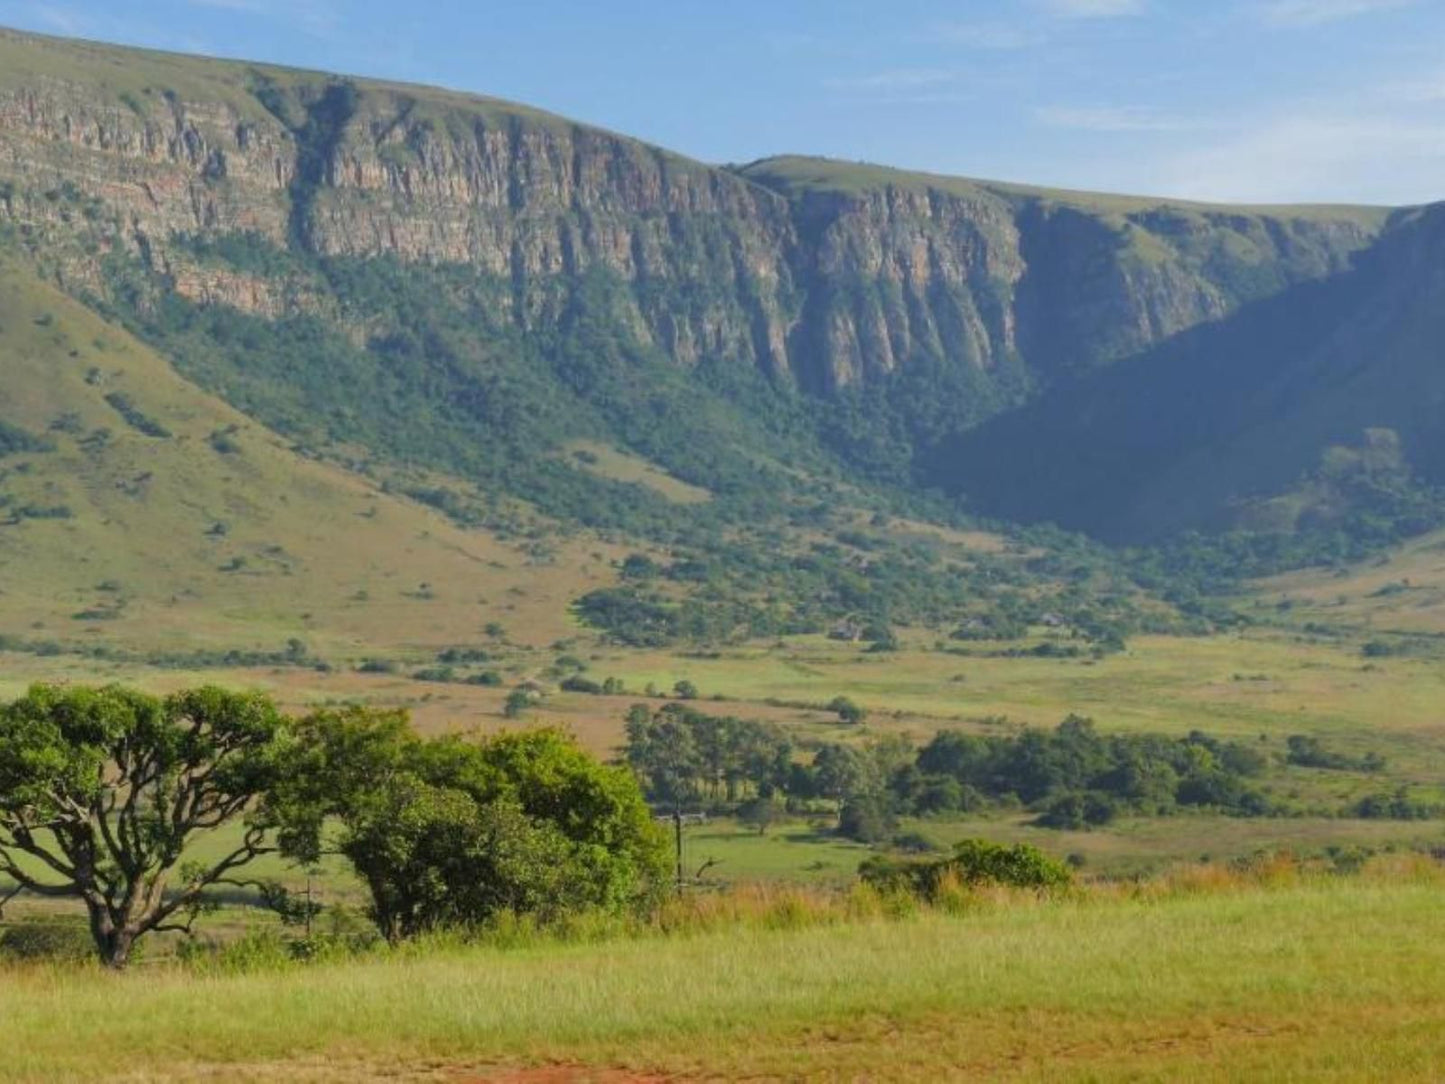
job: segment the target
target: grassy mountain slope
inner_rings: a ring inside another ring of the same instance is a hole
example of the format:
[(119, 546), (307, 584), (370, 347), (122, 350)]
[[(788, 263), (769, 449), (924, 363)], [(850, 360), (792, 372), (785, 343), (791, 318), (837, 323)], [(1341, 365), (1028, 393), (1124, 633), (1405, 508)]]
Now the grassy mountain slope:
[(566, 606), (575, 593), (612, 581), (606, 558), (617, 551), (598, 542), (554, 543), (545, 559), (479, 531), (462, 531), (440, 513), (381, 491), (376, 482), (301, 455), (257, 422), (186, 382), (154, 352), (13, 263), (0, 264), (0, 357), (6, 391), (0, 399), (0, 433), (26, 434), (24, 445), (0, 456), (0, 586), (5, 632), (30, 640), (178, 653), (231, 647), (284, 655), (288, 639), (299, 639), (320, 656), (358, 657), (382, 648), (477, 642), (486, 623), (499, 620), (520, 641), (547, 643), (571, 629)]

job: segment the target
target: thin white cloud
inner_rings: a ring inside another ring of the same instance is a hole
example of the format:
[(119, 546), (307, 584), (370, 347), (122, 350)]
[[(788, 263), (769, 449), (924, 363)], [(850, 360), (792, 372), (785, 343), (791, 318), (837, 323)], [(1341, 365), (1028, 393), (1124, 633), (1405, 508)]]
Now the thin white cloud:
[(1043, 0), (1043, 6), (1050, 14), (1066, 18), (1088, 19), (1105, 18), (1115, 18), (1142, 14), (1146, 8), (1146, 0)]
[(1423, 116), (1399, 116), (1388, 110), (1317, 109), (1268, 117), (1246, 125), (1220, 142), (1191, 149), (1167, 158), (1156, 172), (1161, 194), (1211, 200), (1258, 202), (1371, 202), (1403, 205), (1445, 199), (1445, 120)]
[(955, 23), (936, 24), (925, 37), (929, 42), (959, 46), (970, 49), (1006, 51), (1028, 48), (1040, 43), (1044, 38), (1037, 30), (1026, 26), (999, 22), (967, 23)]
[(1136, 106), (1122, 107), (1094, 107), (1048, 106), (1036, 108), (1033, 112), (1036, 121), (1049, 126), (1105, 133), (1182, 131), (1202, 127), (1201, 122), (1171, 114), (1149, 107)]
[(186, 0), (192, 6), (263, 18), (299, 27), (317, 36), (324, 37), (330, 36), (340, 24), (340, 15), (331, 0)]
[(96, 21), (87, 14), (62, 5), (43, 3), (30, 4), (28, 10), (35, 19), (59, 34), (71, 36), (84, 36), (96, 34)]
[(1415, 6), (1418, 0), (1269, 0), (1259, 7), (1259, 15), (1266, 24), (1282, 27), (1308, 27)]
[(255, 14), (267, 14), (269, 10), (264, 0), (187, 0), (192, 6)]
[(940, 69), (917, 68), (913, 69), (897, 69), (860, 76), (828, 79), (825, 84), (833, 89), (852, 90), (874, 90), (887, 91), (935, 87), (954, 82), (957, 77), (956, 73)]

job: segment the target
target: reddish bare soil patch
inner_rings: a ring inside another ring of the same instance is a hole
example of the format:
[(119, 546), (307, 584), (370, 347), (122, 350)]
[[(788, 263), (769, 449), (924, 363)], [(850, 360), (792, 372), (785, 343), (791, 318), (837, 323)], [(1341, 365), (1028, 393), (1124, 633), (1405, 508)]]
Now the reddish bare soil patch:
[(552, 1065), (528, 1068), (499, 1070), (495, 1072), (458, 1077), (459, 1084), (674, 1084), (678, 1078), (632, 1071), (579, 1065)]

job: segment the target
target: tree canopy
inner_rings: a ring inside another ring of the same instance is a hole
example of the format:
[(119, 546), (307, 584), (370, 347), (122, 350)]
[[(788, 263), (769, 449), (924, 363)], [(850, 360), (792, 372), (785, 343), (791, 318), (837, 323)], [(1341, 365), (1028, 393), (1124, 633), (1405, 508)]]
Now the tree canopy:
[(395, 941), (441, 926), (478, 924), (503, 911), (553, 917), (571, 908), (619, 909), (653, 894), (665, 875), (665, 843), (630, 772), (600, 764), (555, 729), (509, 734), (475, 742), (449, 737), (426, 740), (411, 733), (404, 713), (352, 708), (319, 712), (299, 722), (296, 761), (279, 801), (282, 849), (293, 858), (313, 862), (325, 850), (343, 854), (370, 891), (370, 913), (383, 937)]
[[(275, 780), (290, 744), (289, 723), (265, 697), (205, 687), (160, 699), (120, 687), (95, 688), (36, 685), (24, 697), (0, 709), (0, 871), (22, 888), (42, 896), (79, 898), (84, 904), (98, 955), (109, 967), (124, 968), (139, 937), (160, 929), (188, 929), (205, 891), (271, 848), (266, 842), (269, 808), (263, 797)], [(190, 838), (238, 819), (246, 823), (240, 842), (222, 856), (201, 865), (181, 865)]]

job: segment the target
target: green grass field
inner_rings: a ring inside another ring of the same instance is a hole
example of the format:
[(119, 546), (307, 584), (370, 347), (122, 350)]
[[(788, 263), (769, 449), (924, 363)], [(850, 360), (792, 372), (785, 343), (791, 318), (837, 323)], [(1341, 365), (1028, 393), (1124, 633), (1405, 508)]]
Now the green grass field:
[(1242, 1080), (1247, 1079), (1430, 1080), (1445, 1067), (1445, 945), (1440, 873), (1418, 869), (1360, 878), (1285, 878), (1273, 886), (1198, 883), (1156, 893), (1094, 893), (1066, 902), (998, 901), (955, 916), (934, 913), (898, 920), (859, 917), (817, 925), (797, 908), (773, 906), (761, 917), (698, 934), (520, 947), (432, 949), (383, 958), (206, 977), (164, 965), (117, 976), (60, 968), (10, 972), (0, 987), (0, 1043), (7, 1052), (0, 1077), (10, 1080), (518, 1080), (797, 1079)]

